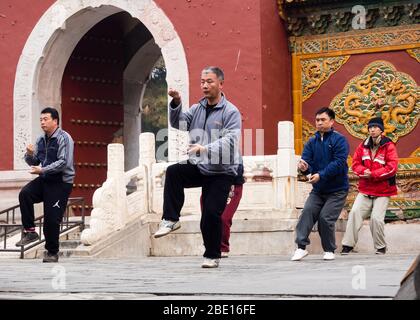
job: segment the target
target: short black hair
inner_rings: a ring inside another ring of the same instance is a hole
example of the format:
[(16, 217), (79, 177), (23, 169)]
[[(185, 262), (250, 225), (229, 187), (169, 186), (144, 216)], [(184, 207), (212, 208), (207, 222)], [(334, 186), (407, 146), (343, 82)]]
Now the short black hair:
[(322, 107), (322, 108), (318, 110), (315, 114), (316, 115), (314, 116), (319, 115), (323, 113), (326, 113), (329, 117), (331, 119), (335, 119), (335, 112), (331, 109), (327, 107)]
[(222, 81), (224, 80), (224, 73), (222, 69), (218, 67), (214, 66), (207, 66), (201, 71), (204, 72), (211, 72), (215, 74), (216, 74), (217, 78)]
[(56, 118), (57, 122), (57, 125), (59, 125), (59, 114), (57, 110), (55, 108), (51, 107), (45, 107), (41, 112), (41, 114), (47, 114), (47, 113), (51, 114), (51, 117), (54, 121)]

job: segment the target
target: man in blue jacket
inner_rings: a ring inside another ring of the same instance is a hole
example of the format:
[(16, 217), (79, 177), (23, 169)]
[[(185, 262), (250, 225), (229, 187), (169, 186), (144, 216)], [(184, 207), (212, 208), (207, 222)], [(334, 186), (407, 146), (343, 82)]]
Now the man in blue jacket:
[(241, 132), (241, 115), (237, 108), (227, 100), (222, 90), (224, 79), (223, 71), (217, 67), (207, 67), (201, 73), (201, 87), (204, 97), (187, 111), (182, 111), (181, 97), (176, 90), (170, 89), (169, 94), (173, 99), (170, 104), (169, 114), (171, 125), (175, 128), (189, 132), (190, 145), (187, 151), (189, 157), (188, 161), (175, 164), (168, 167), (166, 173), (164, 191), (163, 216), (159, 228), (153, 237), (158, 238), (166, 235), (180, 227), (179, 217), (184, 201), (184, 188), (202, 187), (202, 215), (200, 225), (205, 248), (203, 268), (214, 268), (218, 267), (221, 251), (222, 223), (221, 216), (225, 208), (231, 187), (237, 174), (240, 161), (239, 144)]
[(51, 107), (47, 107), (41, 111), (40, 123), (44, 134), (37, 139), (35, 147), (31, 144), (27, 146), (24, 159), (31, 168), (30, 174), (39, 175), (33, 180), (23, 187), (19, 195), (19, 200), (24, 230), (23, 237), (15, 246), (24, 246), (39, 239), (39, 235), (35, 232), (34, 213), (34, 203), (44, 202), (44, 217), (43, 232), (46, 240), (45, 247), (47, 252), (42, 262), (58, 262), (59, 242), (59, 230), (61, 221), (67, 205), (68, 198), (72, 189), (75, 173), (73, 163), (74, 143), (70, 135), (59, 127), (59, 115), (57, 110)]
[(314, 186), (306, 201), (296, 228), (296, 243), (298, 247), (295, 252), (291, 260), (297, 262), (309, 254), (305, 247), (310, 244), (309, 237), (310, 233), (315, 223), (318, 222), (318, 228), (324, 253), (323, 260), (333, 260), (336, 247), (335, 240), (335, 224), (345, 203), (349, 188), (347, 159), (349, 152), (349, 146), (345, 137), (333, 129), (335, 115), (334, 111), (328, 108), (321, 108), (316, 114), (316, 126), (317, 132), (305, 145), (301, 159), (298, 164), (298, 168), (303, 174), (308, 175), (309, 182)]

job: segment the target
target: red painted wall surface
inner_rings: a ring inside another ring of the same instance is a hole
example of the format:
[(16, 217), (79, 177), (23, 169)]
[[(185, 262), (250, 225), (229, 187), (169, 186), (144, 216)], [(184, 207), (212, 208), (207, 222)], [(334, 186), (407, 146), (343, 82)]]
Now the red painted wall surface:
[(13, 170), (13, 89), (16, 69), (21, 52), (28, 37), (33, 28), (44, 12), (50, 5), (54, 1), (3, 0), (0, 3), (0, 108), (1, 112), (0, 117), (0, 170)]
[[(263, 128), (263, 117), (262, 113), (263, 97), (263, 85), (262, 80), (265, 76), (262, 66), (262, 38), (261, 25), (263, 3), (268, 1), (242, 0), (217, 1), (205, 0), (177, 1), (171, 2), (162, 0), (158, 2), (174, 24), (176, 30), (180, 36), (187, 54), (187, 60), (190, 78), (190, 102), (193, 103), (201, 97), (199, 82), (201, 69), (207, 65), (216, 65), (221, 67), (225, 73), (224, 91), (228, 99), (241, 110), (243, 121), (243, 129), (253, 129), (253, 153), (255, 153), (255, 129)], [(275, 6), (275, 0), (274, 5), (270, 14), (279, 20)], [(276, 144), (276, 135), (274, 138), (274, 144)]]
[(277, 6), (276, 1), (261, 1), (261, 34), (262, 42), (261, 46), (262, 60), (262, 108), (263, 126), (265, 130), (265, 154), (277, 154), (277, 127), (278, 121), (292, 121), (293, 113), (291, 90), (291, 56), (289, 53), (287, 36), (285, 27), (277, 12)]
[(253, 129), (253, 154), (255, 154), (255, 129), (264, 128), (264, 154), (275, 154), (277, 149), (277, 122), (281, 120), (292, 120), (290, 55), (288, 51), (287, 39), (283, 25), (278, 15), (276, 1), (258, 0), (232, 0), (226, 1), (192, 0), (172, 3), (165, 1), (158, 1), (162, 8), (172, 20), (186, 50), (190, 77), (190, 103), (194, 102), (201, 97), (199, 82), (200, 72), (205, 65), (218, 65), (224, 70), (226, 79), (224, 89), (226, 95), (241, 111), (243, 118), (243, 129)]
[[(303, 117), (314, 126), (314, 113), (322, 106), (329, 106), (330, 102), (341, 92), (350, 79), (361, 74), (363, 70), (368, 64), (377, 60), (384, 60), (389, 62), (394, 65), (398, 72), (404, 72), (411, 76), (418, 84), (420, 81), (420, 68), (419, 64), (414, 58), (410, 57), (406, 51), (393, 51), (395, 52), (365, 54), (353, 55), (349, 59), (336, 73), (331, 76), (329, 80), (322, 85), (310, 98), (303, 103)], [(411, 133), (400, 138), (397, 142), (398, 153), (401, 158), (408, 157), (419, 145), (417, 137), (420, 135), (420, 126), (418, 123), (416, 127)], [(350, 144), (350, 153), (352, 157), (356, 148), (362, 140), (352, 136), (348, 133), (344, 126), (336, 122), (335, 127), (338, 131), (346, 135)]]
[[(224, 90), (228, 99), (237, 106), (243, 115), (243, 127), (249, 129), (266, 128), (266, 141), (265, 152), (274, 153), (277, 145), (277, 120), (291, 120), (290, 85), (290, 74), (286, 40), (277, 12), (276, 1), (258, 0), (201, 0), (181, 1), (155, 0), (172, 22), (182, 42), (186, 52), (190, 78), (190, 103), (196, 102), (201, 96), (200, 87), (200, 73), (203, 67), (209, 65), (217, 65), (224, 69), (226, 78)], [(13, 88), (17, 63), (28, 36), (43, 13), (55, 1), (51, 0), (1, 0), (0, 5), (0, 100), (2, 111), (0, 121), (0, 170), (13, 170)]]

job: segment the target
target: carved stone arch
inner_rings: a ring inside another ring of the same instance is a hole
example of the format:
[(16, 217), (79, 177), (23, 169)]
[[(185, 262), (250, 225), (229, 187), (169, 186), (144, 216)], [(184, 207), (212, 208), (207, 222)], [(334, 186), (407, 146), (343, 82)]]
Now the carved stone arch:
[[(38, 121), (38, 116), (42, 105), (52, 105), (61, 110), (61, 80), (67, 62), (74, 48), (85, 33), (97, 23), (108, 16), (120, 12), (125, 11), (142, 22), (151, 33), (163, 56), (167, 70), (167, 80), (168, 86), (177, 87), (183, 97), (185, 109), (189, 104), (189, 97), (188, 86), (189, 80), (187, 64), (185, 53), (182, 43), (171, 22), (164, 12), (158, 7), (154, 1), (148, 0), (129, 1), (125, 0), (85, 0), (81, 1), (65, 0), (57, 0), (42, 16), (32, 31), (26, 42), (18, 63), (14, 87), (14, 170), (22, 170), (28, 168), (22, 159), (27, 141), (32, 141), (41, 133)], [(176, 146), (181, 136), (172, 128), (169, 132), (169, 160), (176, 160)]]

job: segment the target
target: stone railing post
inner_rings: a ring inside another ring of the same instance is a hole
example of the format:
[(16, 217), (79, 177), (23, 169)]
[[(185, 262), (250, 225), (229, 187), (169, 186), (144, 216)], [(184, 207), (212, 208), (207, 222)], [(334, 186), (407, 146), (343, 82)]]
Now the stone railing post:
[(293, 122), (287, 121), (280, 121), (278, 124), (278, 140), (277, 163), (277, 169), (275, 173), (275, 185), (277, 197), (276, 198), (276, 207), (282, 211), (284, 215), (282, 218), (296, 218), (295, 201), (296, 180), (297, 174), (294, 144), (294, 126)]
[(147, 195), (144, 200), (148, 202), (146, 206), (148, 212), (150, 212), (150, 208), (152, 208), (153, 185), (152, 182), (152, 166), (156, 163), (155, 140), (155, 134), (149, 132), (141, 133), (139, 137), (139, 166), (145, 166), (145, 178), (147, 191)]
[(120, 227), (124, 226), (128, 221), (128, 213), (126, 195), (126, 185), (124, 165), (124, 145), (118, 143), (108, 144), (108, 163), (107, 180), (113, 180), (115, 185), (116, 197), (115, 199), (117, 207), (115, 212), (117, 223)]
[(152, 164), (156, 163), (155, 150), (155, 136), (153, 133), (147, 132), (145, 133), (141, 133), (139, 136), (139, 165), (146, 165), (150, 170), (152, 165)]
[(121, 143), (108, 144), (108, 165), (107, 178), (103, 185), (94, 192), (93, 199), (93, 209), (91, 215), (90, 228), (84, 230), (81, 235), (81, 241), (86, 245), (91, 245), (107, 235), (122, 228), (128, 221), (128, 213), (126, 193), (126, 188), (124, 170), (124, 147)]

